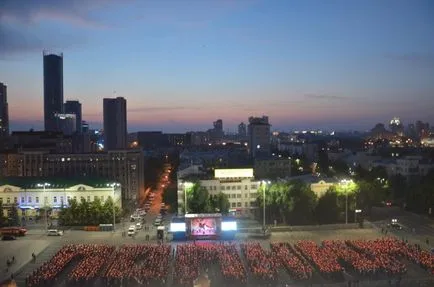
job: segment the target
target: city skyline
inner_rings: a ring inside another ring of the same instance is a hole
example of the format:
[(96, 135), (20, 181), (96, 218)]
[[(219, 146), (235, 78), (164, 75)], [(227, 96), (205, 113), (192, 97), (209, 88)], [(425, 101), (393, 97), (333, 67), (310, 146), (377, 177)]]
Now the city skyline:
[(431, 110), (434, 105), (434, 41), (431, 33), (434, 21), (431, 17), (434, 6), (430, 1), (365, 1), (355, 2), (337, 1), (325, 3), (321, 1), (169, 1), (128, 1), (124, 2), (110, 1), (105, 5), (100, 1), (57, 1), (43, 0), (36, 5), (30, 2), (24, 7), (15, 1), (4, 1), (0, 6), (0, 35), (5, 41), (0, 42), (0, 79), (8, 88), (10, 130), (43, 129), (43, 76), (42, 53), (44, 49), (64, 53), (64, 100), (77, 99), (83, 104), (83, 118), (97, 128), (103, 125), (103, 98), (124, 97), (128, 103), (128, 131), (145, 130), (160, 130), (171, 132), (209, 129), (215, 119), (223, 119), (225, 129), (236, 131), (238, 124), (251, 116), (269, 115), (272, 129), (288, 130), (292, 128), (370, 129), (378, 122), (386, 123), (394, 116), (399, 116), (405, 125), (420, 119), (426, 122), (434, 122)]

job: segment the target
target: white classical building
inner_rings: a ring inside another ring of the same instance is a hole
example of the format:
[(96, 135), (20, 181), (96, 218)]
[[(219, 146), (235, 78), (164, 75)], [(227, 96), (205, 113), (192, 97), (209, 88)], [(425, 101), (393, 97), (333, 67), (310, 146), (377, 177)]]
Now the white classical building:
[[(215, 169), (213, 178), (206, 178), (203, 176), (199, 176), (197, 181), (200, 185), (208, 190), (209, 194), (214, 195), (222, 192), (228, 195), (230, 204), (230, 212), (237, 216), (252, 216), (256, 207), (256, 199), (258, 190), (260, 187), (261, 181), (255, 180), (253, 168), (246, 168), (244, 169)], [(185, 191), (194, 184), (193, 182), (184, 171), (183, 176), (178, 178), (178, 213), (182, 214), (182, 209), (185, 203)]]
[(18, 207), (18, 215), (27, 219), (40, 215), (38, 211), (46, 207), (52, 210), (51, 214), (54, 218), (62, 206), (67, 207), (73, 198), (79, 202), (83, 199), (89, 202), (96, 200), (97, 198), (103, 202), (107, 200), (109, 197), (114, 198), (115, 205), (122, 209), (121, 184), (115, 182), (102, 179), (82, 179), (78, 180), (72, 179), (59, 179), (18, 177), (10, 178), (0, 178), (0, 202), (2, 202), (4, 214), (14, 205)]

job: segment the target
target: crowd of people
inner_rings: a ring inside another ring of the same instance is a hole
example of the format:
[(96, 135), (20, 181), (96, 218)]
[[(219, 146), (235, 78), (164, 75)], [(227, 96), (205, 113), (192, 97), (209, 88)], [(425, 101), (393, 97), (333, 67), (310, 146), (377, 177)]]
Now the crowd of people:
[(103, 277), (108, 285), (119, 286), (120, 283), (128, 285), (135, 282), (145, 285), (152, 283), (155, 285), (164, 285), (168, 274), (171, 255), (171, 247), (168, 245), (150, 245), (124, 245), (116, 252), (104, 273)]
[(311, 278), (313, 273), (312, 267), (306, 261), (297, 250), (293, 249), (289, 244), (285, 243), (273, 243), (269, 246), (271, 246), (272, 253), (272, 257), (279, 261), (285, 267), (287, 271), (293, 279), (298, 280), (306, 280)]
[(382, 239), (370, 240), (359, 240), (347, 241), (348, 245), (360, 253), (367, 255), (370, 260), (374, 262), (374, 270), (370, 271), (376, 275), (381, 272), (389, 276), (393, 276), (405, 274), (407, 270), (405, 265), (397, 259), (401, 255), (400, 248), (401, 245), (398, 240), (390, 238), (380, 238)]
[(178, 245), (176, 249), (174, 279), (177, 284), (183, 286), (191, 286), (196, 278), (198, 278), (201, 272), (206, 272), (212, 263), (217, 262), (221, 271), (222, 279), (229, 284), (241, 284), (246, 283), (246, 272), (235, 246), (236, 245), (230, 244), (197, 243), (191, 244)]
[(300, 241), (295, 244), (295, 248), (315, 267), (324, 278), (331, 279), (340, 279), (342, 275), (343, 267), (339, 264), (338, 259), (336, 254), (329, 249), (318, 246), (315, 242), (311, 241)]
[[(46, 286), (55, 285), (58, 276), (66, 267), (71, 261), (80, 257), (82, 260), (74, 269), (70, 275), (69, 279), (81, 282), (95, 277), (98, 272), (104, 264), (104, 256), (110, 256), (110, 254), (115, 248), (105, 245), (91, 245), (79, 244), (77, 245), (71, 244), (65, 246), (60, 250), (48, 261), (44, 263), (36, 270), (32, 274), (26, 278), (26, 286)], [(97, 261), (90, 261), (92, 257)]]
[(263, 249), (259, 243), (246, 243), (241, 245), (241, 250), (247, 261), (248, 268), (254, 277), (259, 280), (269, 282), (276, 281), (278, 278), (278, 260), (271, 256), (271, 254)]
[[(104, 280), (107, 286), (117, 286), (121, 284), (138, 283), (145, 285), (164, 285), (169, 275), (170, 262), (174, 257), (174, 283), (183, 286), (192, 286), (201, 273), (208, 273), (208, 269), (212, 268), (214, 277), (219, 277), (229, 286), (239, 286), (247, 283), (247, 269), (252, 274), (254, 279), (269, 283), (277, 281), (279, 268), (285, 268), (293, 280), (306, 280), (313, 277), (313, 267), (322, 277), (330, 279), (341, 279), (344, 271), (352, 271), (360, 276), (374, 278), (379, 275), (400, 276), (406, 273), (407, 269), (402, 259), (407, 259), (434, 274), (434, 255), (417, 245), (391, 238), (383, 238), (374, 240), (327, 240), (318, 245), (312, 241), (300, 241), (293, 245), (286, 243), (270, 243), (271, 251), (267, 251), (258, 243), (242, 243), (238, 246), (234, 243), (202, 243), (180, 244), (173, 249), (168, 245), (161, 244), (125, 245), (116, 250), (114, 246), (91, 244), (67, 244), (48, 261), (44, 263), (26, 278), (26, 286), (53, 286), (64, 278), (72, 285), (81, 286), (99, 279)], [(74, 266), (67, 269), (67, 275), (63, 271), (69, 266)], [(241, 254), (244, 258), (247, 268), (245, 268)]]

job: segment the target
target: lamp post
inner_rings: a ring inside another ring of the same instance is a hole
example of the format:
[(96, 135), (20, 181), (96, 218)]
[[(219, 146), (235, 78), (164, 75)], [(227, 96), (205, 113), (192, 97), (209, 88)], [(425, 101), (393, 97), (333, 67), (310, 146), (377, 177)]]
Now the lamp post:
[(266, 217), (266, 213), (265, 215), (266, 207), (265, 209), (266, 201), (266, 188), (267, 184), (269, 184), (272, 182), (268, 181), (262, 181), (263, 186), (264, 184), (263, 193), (263, 229), (265, 233)]
[(355, 223), (357, 223), (357, 214), (362, 212), (362, 210), (360, 209), (356, 209), (355, 212)]
[(47, 207), (47, 202), (46, 191), (46, 187), (50, 187), (50, 184), (48, 183), (44, 183), (40, 184), (37, 184), (38, 187), (43, 187), (44, 206), (45, 226), (45, 229), (48, 230), (48, 224)]
[(354, 181), (350, 180), (348, 180), (344, 179), (343, 181), (342, 179), (340, 183), (344, 186), (346, 202), (345, 200), (345, 224), (348, 224), (348, 184), (350, 184)]
[(184, 203), (185, 207), (184, 214), (187, 214), (188, 212), (187, 206), (188, 208), (187, 201), (187, 189), (193, 186), (193, 183), (189, 182), (186, 182), (182, 185), (184, 185)]

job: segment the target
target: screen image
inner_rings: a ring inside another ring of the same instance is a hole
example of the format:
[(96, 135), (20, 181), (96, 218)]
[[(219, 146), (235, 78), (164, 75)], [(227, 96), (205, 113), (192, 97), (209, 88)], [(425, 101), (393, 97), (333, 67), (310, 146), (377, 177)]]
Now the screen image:
[(216, 228), (217, 228), (216, 224), (216, 220), (213, 218), (195, 218), (191, 220), (191, 235), (195, 236), (212, 235), (216, 235)]
[(184, 223), (171, 223), (170, 226), (170, 231), (173, 232), (185, 232), (186, 230), (186, 224)]

